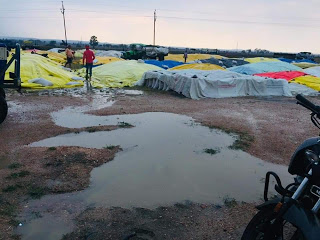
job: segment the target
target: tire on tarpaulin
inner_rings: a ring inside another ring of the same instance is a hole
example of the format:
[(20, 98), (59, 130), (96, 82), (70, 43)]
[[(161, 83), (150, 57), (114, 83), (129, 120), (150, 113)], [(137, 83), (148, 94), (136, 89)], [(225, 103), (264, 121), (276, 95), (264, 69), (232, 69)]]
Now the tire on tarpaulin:
[(0, 124), (4, 121), (6, 117), (8, 112), (8, 108), (7, 103), (4, 97), (2, 96), (0, 96)]
[(2, 96), (5, 100), (6, 96), (4, 88), (0, 88), (0, 96)]

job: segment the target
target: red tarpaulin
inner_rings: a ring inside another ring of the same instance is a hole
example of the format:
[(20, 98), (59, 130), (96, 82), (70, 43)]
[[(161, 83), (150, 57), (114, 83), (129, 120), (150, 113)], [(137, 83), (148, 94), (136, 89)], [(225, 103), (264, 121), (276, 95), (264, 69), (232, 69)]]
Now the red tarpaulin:
[(306, 73), (298, 71), (284, 71), (282, 72), (271, 72), (267, 73), (253, 74), (256, 76), (266, 77), (276, 79), (284, 79), (288, 81), (291, 81), (292, 79), (306, 75), (307, 75)]

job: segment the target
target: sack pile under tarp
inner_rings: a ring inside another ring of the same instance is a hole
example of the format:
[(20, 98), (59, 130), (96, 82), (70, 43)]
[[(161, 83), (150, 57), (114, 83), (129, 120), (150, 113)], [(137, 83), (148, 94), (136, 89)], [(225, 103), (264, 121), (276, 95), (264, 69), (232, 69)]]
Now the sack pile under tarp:
[(142, 78), (137, 84), (139, 86), (145, 86), (156, 89), (163, 90), (172, 90), (189, 98), (195, 99), (206, 98), (222, 98), (229, 97), (252, 96), (291, 96), (287, 80), (278, 80), (240, 74), (228, 71), (223, 71), (219, 70), (213, 71), (189, 70), (175, 71), (166, 71), (162, 70), (160, 71), (150, 71), (145, 73)]
[(224, 68), (220, 66), (214, 64), (204, 63), (194, 63), (192, 64), (186, 64), (182, 65), (169, 69), (170, 70), (186, 70), (190, 69), (201, 70), (224, 70)]
[(291, 71), (302, 71), (302, 69), (289, 63), (279, 61), (277, 62), (261, 62), (257, 63), (247, 64), (240, 66), (229, 68), (228, 70), (239, 73), (243, 74), (252, 75), (261, 73), (272, 72)]
[(284, 71), (280, 72), (273, 72), (265, 73), (255, 74), (255, 76), (266, 77), (276, 79), (284, 79), (288, 81), (291, 81), (292, 79), (306, 75), (306, 73), (299, 71)]
[(159, 60), (145, 60), (144, 62), (147, 64), (151, 64), (162, 68), (165, 69), (167, 69), (182, 65), (185, 63), (171, 60), (157, 61)]
[(290, 82), (298, 83), (304, 85), (317, 91), (320, 91), (320, 78), (318, 77), (313, 76), (309, 75), (305, 75), (307, 76), (302, 76), (294, 79)]
[(305, 69), (302, 71), (305, 72), (307, 74), (312, 75), (318, 77), (320, 77), (320, 66), (315, 66), (317, 67), (313, 67)]
[[(78, 86), (82, 86), (83, 82), (79, 80), (77, 85), (67, 85), (71, 81), (75, 82), (72, 79), (75, 75), (72, 73), (65, 70), (57, 63), (49, 59), (36, 54), (25, 53), (21, 55), (21, 67), (20, 76), (21, 74), (22, 87), (31, 88), (40, 88), (44, 89), (57, 88), (68, 88)], [(6, 73), (6, 79), (9, 79), (9, 72), (14, 72), (14, 66), (12, 63), (8, 70)]]
[(103, 50), (96, 50), (95, 52), (95, 56), (100, 57), (110, 57), (121, 58), (122, 56), (122, 52), (120, 51), (111, 50), (107, 51)]
[[(188, 54), (187, 62), (192, 62), (198, 60), (208, 59), (212, 57), (212, 55), (206, 54)], [(167, 54), (169, 55), (165, 57), (165, 60), (171, 60), (180, 62), (184, 62), (184, 54)]]
[(202, 63), (208, 63), (218, 65), (225, 68), (228, 68), (236, 66), (240, 66), (246, 64), (250, 63), (249, 62), (239, 59), (233, 59), (223, 58), (219, 59), (213, 58), (209, 58), (211, 59), (199, 60)]
[(244, 60), (250, 63), (254, 63), (267, 62), (277, 62), (281, 61), (275, 58), (271, 58), (259, 57), (255, 57), (253, 58), (245, 58)]
[[(133, 86), (137, 81), (139, 81), (144, 73), (151, 70), (162, 70), (159, 67), (134, 60), (128, 61), (120, 61), (114, 62), (96, 67), (93, 69), (92, 84), (95, 87), (101, 88), (105, 87), (118, 88), (129, 86)], [(86, 71), (83, 67), (83, 69), (79, 70), (80, 75), (85, 78)]]

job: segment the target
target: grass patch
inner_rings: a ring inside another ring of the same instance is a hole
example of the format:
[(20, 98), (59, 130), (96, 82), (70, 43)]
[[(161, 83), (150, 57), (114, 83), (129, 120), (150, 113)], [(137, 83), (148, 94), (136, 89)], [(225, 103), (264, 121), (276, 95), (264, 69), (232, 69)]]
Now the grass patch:
[(229, 146), (229, 149), (236, 150), (241, 150), (245, 151), (248, 150), (251, 145), (254, 141), (254, 137), (247, 132), (240, 131), (234, 130), (230, 130), (232, 129), (216, 126), (209, 126), (210, 129), (217, 129), (222, 131), (228, 134), (234, 134), (238, 135), (237, 138), (233, 144), (234, 145)]
[(16, 173), (12, 173), (6, 178), (8, 179), (12, 179), (21, 178), (29, 175), (31, 173), (28, 171), (22, 170), (24, 171), (21, 171)]
[(218, 153), (221, 152), (217, 149), (204, 149), (204, 151), (205, 153), (213, 155)]
[(49, 147), (48, 150), (50, 151), (54, 151), (58, 148), (54, 147)]
[(7, 203), (5, 204), (0, 206), (0, 215), (9, 216), (13, 217), (15, 214), (17, 208), (16, 206), (9, 203)]
[(39, 199), (40, 198), (46, 194), (48, 190), (47, 188), (35, 186), (30, 186), (28, 190), (28, 194), (31, 198), (35, 199)]
[(16, 234), (12, 234), (14, 235), (11, 235), (11, 239), (14, 240), (21, 240), (21, 235)]
[(234, 198), (231, 198), (227, 196), (228, 197), (226, 197), (223, 199), (224, 203), (225, 206), (229, 208), (237, 206), (238, 203), (237, 202)]
[(239, 137), (236, 140), (233, 145), (229, 146), (230, 149), (237, 150), (241, 150), (245, 151), (248, 150), (251, 145), (254, 141), (254, 137), (247, 133), (238, 133)]
[(17, 190), (22, 187), (21, 185), (17, 184), (13, 185), (10, 185), (5, 188), (2, 189), (2, 192), (7, 192), (5, 193), (13, 192)]
[(116, 148), (118, 146), (110, 145), (103, 148), (105, 149), (112, 150)]
[(129, 128), (134, 126), (126, 122), (118, 122), (118, 127), (121, 128)]
[(20, 222), (18, 220), (14, 219), (10, 219), (9, 224), (16, 227), (18, 226)]
[(16, 169), (21, 167), (23, 165), (19, 163), (13, 163), (9, 165), (8, 168), (11, 169)]

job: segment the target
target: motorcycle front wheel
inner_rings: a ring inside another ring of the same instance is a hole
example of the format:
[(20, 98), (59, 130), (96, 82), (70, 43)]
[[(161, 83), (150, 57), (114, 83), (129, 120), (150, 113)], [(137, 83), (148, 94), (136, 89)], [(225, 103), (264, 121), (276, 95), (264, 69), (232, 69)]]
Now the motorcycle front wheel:
[(276, 230), (271, 231), (271, 225), (274, 221), (276, 217), (277, 213), (274, 213), (273, 209), (265, 209), (258, 212), (252, 219), (247, 226), (242, 236), (241, 240), (306, 240), (303, 235), (301, 231), (296, 227), (290, 223), (284, 220), (282, 221), (280, 226), (278, 226)]

